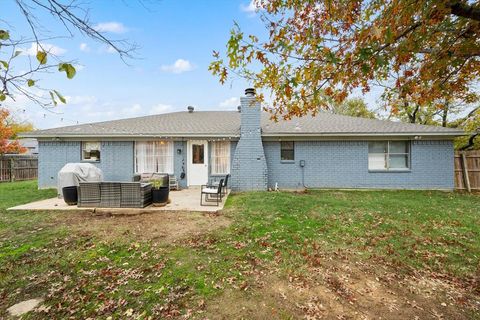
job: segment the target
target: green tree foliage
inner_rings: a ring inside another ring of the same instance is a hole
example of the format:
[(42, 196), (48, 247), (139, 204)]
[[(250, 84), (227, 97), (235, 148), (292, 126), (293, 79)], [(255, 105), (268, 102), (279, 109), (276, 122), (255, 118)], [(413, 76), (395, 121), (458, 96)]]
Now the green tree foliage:
[(370, 91), (372, 86), (384, 86), (384, 99), (389, 110), (396, 114), (403, 105), (440, 108), (445, 99), (452, 97), (465, 103), (473, 103), (478, 100), (474, 85), (479, 79), (480, 73), (479, 55), (480, 51), (480, 7), (477, 2), (454, 0), (445, 1), (429, 0), (412, 1), (402, 0), (381, 0), (373, 1), (351, 0), (344, 1), (316, 0), (257, 0), (256, 4), (267, 31), (265, 39), (253, 34), (245, 34), (237, 23), (233, 26), (224, 55), (216, 51), (209, 70), (223, 83), (233, 74), (241, 76), (252, 82), (256, 88), (272, 94), (273, 98), (271, 110), (275, 116), (289, 117), (317, 111), (321, 108), (328, 108), (330, 101), (340, 103), (355, 90)]
[(352, 98), (344, 100), (344, 102), (332, 108), (334, 113), (343, 115), (373, 119), (378, 118), (377, 114), (369, 109), (367, 105), (363, 99), (359, 98)]
[(468, 133), (470, 133), (468, 136), (460, 137), (455, 140), (455, 148), (462, 150), (480, 149), (480, 106), (478, 106), (472, 110), (464, 117), (462, 117), (451, 123), (450, 126), (455, 127), (460, 127)]

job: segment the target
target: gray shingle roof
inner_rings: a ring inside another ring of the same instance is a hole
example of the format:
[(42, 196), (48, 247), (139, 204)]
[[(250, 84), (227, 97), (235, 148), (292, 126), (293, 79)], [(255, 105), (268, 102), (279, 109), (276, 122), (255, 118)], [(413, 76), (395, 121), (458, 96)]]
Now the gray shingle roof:
[[(235, 111), (196, 111), (192, 113), (186, 112), (178, 112), (133, 118), (78, 125), (36, 131), (22, 135), (26, 137), (102, 137), (152, 137), (171, 136), (175, 137), (204, 136), (215, 136), (238, 137), (240, 130), (240, 113)], [(267, 136), (298, 135), (338, 136), (360, 135), (439, 135), (454, 136), (463, 134), (461, 130), (440, 127), (352, 117), (321, 112), (314, 117), (308, 116), (293, 119), (289, 121), (281, 120), (277, 122), (270, 121), (268, 113), (262, 113), (262, 135)]]

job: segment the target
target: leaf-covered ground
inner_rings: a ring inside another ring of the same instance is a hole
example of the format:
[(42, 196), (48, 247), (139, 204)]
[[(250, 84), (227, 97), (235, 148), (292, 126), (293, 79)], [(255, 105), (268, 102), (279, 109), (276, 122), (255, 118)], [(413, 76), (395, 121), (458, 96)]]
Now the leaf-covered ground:
[(51, 190), (36, 190), (34, 182), (0, 184), (0, 318), (7, 317), (6, 309), (13, 304), (32, 298), (43, 298), (44, 302), (40, 308), (25, 315), (25, 319), (77, 318), (116, 318), (147, 319), (169, 318), (218, 319), (297, 319), (370, 319), (374, 318), (403, 319), (479, 319), (480, 294), (480, 196), (468, 194), (419, 191), (309, 191), (305, 193), (260, 192), (231, 195), (223, 212), (213, 215), (183, 212), (133, 216), (98, 216), (80, 212), (11, 212), (4, 209), (14, 205), (54, 196)]

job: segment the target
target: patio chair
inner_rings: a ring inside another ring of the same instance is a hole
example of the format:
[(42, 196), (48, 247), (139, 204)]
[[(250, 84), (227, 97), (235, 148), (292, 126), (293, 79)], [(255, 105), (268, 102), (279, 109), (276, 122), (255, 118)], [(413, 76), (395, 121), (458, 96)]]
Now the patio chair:
[[(227, 174), (224, 179), (222, 187), (221, 196), (224, 197), (222, 196), (226, 195), (228, 186), (228, 182), (230, 175), (231, 174)], [(218, 182), (213, 182), (209, 185), (212, 187), (217, 187), (221, 184)]]
[(179, 190), (179, 186), (178, 181), (175, 175), (171, 175), (169, 180), (169, 184), (170, 190)]
[[(201, 188), (201, 206), (208, 205), (205, 203), (215, 201), (217, 206), (219, 205), (219, 204), (222, 200), (222, 188), (224, 180), (225, 179), (221, 179), (218, 186), (219, 187), (215, 187), (207, 185), (202, 185)], [(203, 199), (203, 198), (205, 194), (205, 199)]]

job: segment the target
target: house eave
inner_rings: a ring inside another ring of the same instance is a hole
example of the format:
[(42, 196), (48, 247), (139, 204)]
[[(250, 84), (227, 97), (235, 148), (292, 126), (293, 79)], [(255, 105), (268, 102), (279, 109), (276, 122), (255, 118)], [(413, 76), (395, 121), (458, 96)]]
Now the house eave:
[(316, 133), (262, 133), (263, 140), (293, 139), (307, 139), (309, 140), (316, 139), (337, 140), (342, 139), (353, 140), (387, 139), (391, 138), (419, 140), (432, 139), (453, 139), (456, 137), (465, 135), (464, 131), (456, 131), (452, 132), (404, 132), (400, 133), (390, 132), (364, 133), (324, 133), (320, 134)]
[(21, 134), (18, 136), (22, 137), (35, 138), (39, 140), (62, 140), (95, 139), (112, 139), (117, 140), (119, 139), (135, 141), (135, 140), (158, 139), (170, 139), (181, 140), (187, 138), (228, 138), (232, 139), (239, 138), (239, 135), (229, 134), (140, 134), (136, 135), (132, 134), (37, 134), (32, 133), (28, 134)]
[[(466, 135), (464, 131), (453, 131), (451, 132), (402, 132), (348, 133), (300, 133), (296, 132), (272, 133), (262, 133), (262, 140), (268, 140), (291, 139), (306, 139), (310, 140), (315, 139), (337, 140), (342, 139), (354, 140), (367, 139), (384, 139), (391, 138), (423, 140), (428, 139), (453, 139), (456, 137)], [(132, 134), (45, 134), (25, 133), (18, 136), (22, 138), (35, 138), (39, 140), (62, 140), (97, 139), (128, 140), (132, 141), (152, 139), (169, 139), (180, 140), (192, 138), (199, 139), (203, 138), (208, 139), (214, 139), (223, 138), (236, 140), (240, 138), (238, 134), (224, 133), (215, 134), (191, 133), (182, 133), (172, 134), (168, 133), (160, 134), (140, 134), (136, 135)]]

